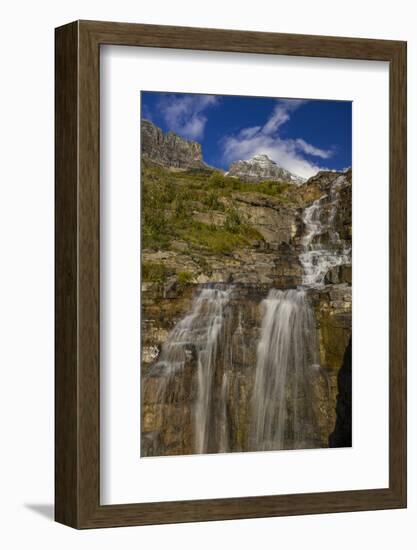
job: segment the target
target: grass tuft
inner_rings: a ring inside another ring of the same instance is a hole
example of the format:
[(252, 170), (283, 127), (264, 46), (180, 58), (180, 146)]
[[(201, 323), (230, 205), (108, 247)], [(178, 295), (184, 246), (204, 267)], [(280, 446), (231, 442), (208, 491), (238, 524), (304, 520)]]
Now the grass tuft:
[(165, 281), (167, 276), (167, 271), (165, 266), (163, 263), (149, 262), (142, 262), (142, 280), (146, 282), (156, 282), (160, 283)]

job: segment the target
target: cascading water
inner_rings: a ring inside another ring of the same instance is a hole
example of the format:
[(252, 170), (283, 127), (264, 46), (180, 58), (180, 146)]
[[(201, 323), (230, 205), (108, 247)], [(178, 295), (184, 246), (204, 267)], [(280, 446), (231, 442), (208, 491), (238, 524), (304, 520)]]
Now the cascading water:
[(252, 446), (254, 450), (268, 450), (304, 448), (314, 446), (314, 429), (312, 412), (311, 383), (314, 368), (317, 364), (317, 351), (314, 315), (304, 290), (291, 290), (285, 291), (272, 289), (262, 304), (264, 311), (261, 332), (261, 337), (258, 347), (255, 384), (253, 396), (254, 410), (254, 421), (252, 437)]
[(232, 286), (218, 286), (204, 287), (199, 290), (192, 303), (191, 312), (174, 327), (163, 346), (158, 360), (151, 369), (150, 375), (156, 378), (158, 386), (156, 393), (158, 403), (168, 403), (173, 401), (178, 390), (175, 380), (179, 377), (183, 380), (182, 374), (188, 360), (196, 364), (196, 370), (194, 374), (196, 395), (194, 407), (194, 453), (227, 452), (227, 430), (225, 414), (225, 403), (227, 388), (227, 374), (222, 366), (227, 362), (227, 356), (230, 352), (229, 337), (230, 312), (228, 306), (232, 291)]
[[(302, 286), (295, 290), (284, 291), (272, 289), (262, 304), (264, 310), (260, 340), (258, 346), (256, 371), (253, 398), (253, 427), (251, 437), (251, 447), (255, 450), (309, 448), (317, 446), (317, 429), (314, 418), (311, 391), (313, 377), (321, 373), (318, 357), (316, 331), (314, 314), (307, 295), (308, 289), (323, 287), (326, 273), (333, 267), (350, 262), (350, 249), (345, 249), (334, 227), (334, 221), (339, 201), (339, 190), (345, 180), (342, 174), (332, 184), (329, 196), (325, 195), (304, 210), (302, 217), (305, 227), (305, 233), (302, 239), (303, 250), (299, 257), (303, 270)], [(322, 234), (327, 234), (328, 243), (317, 242)]]
[[(224, 289), (215, 288), (203, 289), (195, 300), (200, 314), (194, 319), (195, 328), (202, 330), (203, 337), (197, 345), (198, 349), (197, 356), (198, 360), (197, 375), (198, 379), (197, 388), (197, 396), (195, 408), (195, 448), (197, 453), (214, 452), (225, 452), (227, 448), (227, 430), (225, 414), (227, 383), (227, 373), (224, 368), (230, 349), (229, 341), (230, 337), (230, 318), (228, 306), (233, 288), (229, 286)], [(216, 377), (216, 364), (222, 366), (218, 375), (221, 379), (220, 392), (218, 392), (218, 384), (213, 384)]]
[(302, 284), (306, 287), (314, 287), (319, 288), (324, 285), (325, 276), (331, 269), (351, 262), (351, 249), (343, 243), (334, 227), (335, 216), (339, 202), (339, 192), (346, 179), (343, 174), (335, 179), (331, 186), (329, 196), (325, 195), (314, 202), (304, 210), (302, 217), (306, 230), (302, 240), (303, 250), (299, 258), (304, 271)]

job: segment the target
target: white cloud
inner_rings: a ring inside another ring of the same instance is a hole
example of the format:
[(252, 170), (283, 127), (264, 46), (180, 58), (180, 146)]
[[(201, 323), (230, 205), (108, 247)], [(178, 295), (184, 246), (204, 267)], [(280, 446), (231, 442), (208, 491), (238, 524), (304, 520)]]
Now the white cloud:
[(207, 117), (203, 114), (206, 109), (217, 104), (219, 99), (215, 96), (209, 95), (187, 95), (182, 96), (172, 95), (163, 96), (159, 103), (159, 110), (165, 121), (170, 129), (175, 132), (186, 138), (195, 139), (203, 137)]
[(254, 136), (261, 128), (261, 126), (257, 126), (253, 127), (249, 127), (241, 130), (239, 134), (240, 137), (244, 139), (248, 139)]
[(310, 155), (319, 157), (325, 159), (326, 159), (332, 156), (333, 152), (332, 150), (324, 150), (316, 147), (308, 143), (304, 140), (300, 138), (296, 140), (296, 144), (301, 150)]
[(290, 113), (292, 112), (305, 103), (305, 100), (279, 100), (274, 110), (272, 115), (265, 124), (262, 129), (262, 133), (269, 135), (273, 134), (285, 123), (290, 119)]
[(284, 138), (279, 135), (279, 130), (281, 126), (290, 120), (292, 112), (304, 104), (305, 100), (279, 100), (276, 105), (271, 115), (263, 126), (259, 126), (242, 129), (238, 134), (227, 136), (223, 139), (224, 157), (229, 163), (240, 159), (248, 159), (257, 154), (265, 153), (279, 165), (297, 175), (308, 178), (314, 175), (320, 170), (325, 169), (317, 163), (305, 158), (302, 154), (303, 153), (323, 159), (328, 159), (334, 151), (320, 149), (300, 138), (296, 139)]

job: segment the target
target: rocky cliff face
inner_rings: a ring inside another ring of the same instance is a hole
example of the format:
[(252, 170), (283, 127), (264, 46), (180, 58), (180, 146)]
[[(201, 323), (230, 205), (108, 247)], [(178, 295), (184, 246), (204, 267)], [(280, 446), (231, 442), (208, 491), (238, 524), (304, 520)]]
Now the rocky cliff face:
[[(161, 382), (165, 384), (165, 372), (151, 369), (160, 356), (162, 346), (175, 326), (190, 312), (193, 296), (198, 291), (198, 287), (190, 288), (176, 296), (173, 292), (169, 298), (158, 292), (154, 286), (146, 285), (145, 302), (143, 309), (143, 347), (142, 382), (143, 394), (142, 455), (147, 456), (191, 454), (195, 452), (194, 439), (195, 432), (194, 409), (198, 393), (196, 376), (197, 363), (195, 343), (190, 343), (189, 356), (183, 368), (177, 371), (162, 390)], [(253, 395), (255, 383), (257, 359), (257, 348), (261, 333), (263, 307), (262, 302), (269, 292), (261, 285), (234, 285), (232, 297), (228, 305), (230, 316), (228, 327), (227, 348), (229, 355), (226, 384), (223, 396), (227, 418), (227, 452), (254, 451), (251, 435), (253, 412)], [(349, 378), (343, 388), (338, 385), (339, 372), (342, 367), (351, 336), (351, 286), (344, 284), (327, 286), (327, 287), (310, 295), (315, 310), (317, 338), (319, 342), (320, 367), (314, 374), (311, 385), (313, 413), (317, 427), (316, 438), (312, 447), (329, 447), (329, 437), (336, 429), (338, 396), (345, 391)], [(216, 387), (221, 390), (224, 373), (221, 369), (222, 361), (218, 360), (215, 364), (214, 376), (218, 378)], [(213, 406), (221, 399), (218, 392), (213, 392)], [(218, 452), (218, 446), (208, 447), (207, 452)], [(350, 409), (349, 393), (345, 410)], [(306, 396), (301, 396), (299, 402), (300, 406)]]
[(281, 167), (275, 162), (269, 158), (266, 154), (259, 154), (248, 160), (238, 160), (231, 165), (227, 175), (231, 177), (237, 177), (243, 181), (254, 182), (269, 180), (279, 181), (300, 184), (304, 183), (304, 179), (295, 175)]
[[(263, 302), (271, 288), (288, 289), (302, 285), (306, 270), (299, 260), (305, 250), (306, 222), (315, 225), (316, 230), (309, 243), (312, 263), (321, 262), (325, 271), (322, 284), (306, 291), (313, 310), (318, 345), (319, 365), (311, 382), (313, 413), (317, 427), (315, 447), (338, 445), (344, 439), (330, 434), (338, 433), (336, 411), (343, 404), (343, 423), (348, 415), (349, 406), (346, 376), (340, 375), (351, 337), (351, 269), (349, 252), (351, 243), (351, 173), (322, 172), (301, 186), (271, 182), (254, 184), (208, 172), (169, 172), (151, 163), (144, 163), (142, 175), (143, 201), (151, 210), (142, 210), (142, 440), (141, 454), (147, 456), (189, 454), (195, 452), (195, 415), (200, 396), (196, 376), (198, 362), (198, 338), (186, 345), (181, 368), (168, 375), (161, 359), (162, 348), (172, 332), (193, 310), (193, 300), (207, 285), (218, 284), (220, 289), (232, 289), (226, 306), (227, 328), (223, 347), (230, 352), (227, 362), (217, 354), (213, 360), (213, 371), (218, 391), (213, 396), (211, 413), (216, 419), (216, 428), (227, 440), (228, 452), (253, 450), (251, 440), (251, 420), (253, 416), (253, 395), (257, 363), (257, 349), (262, 324)], [(305, 220), (305, 210), (314, 205), (311, 220)], [(332, 254), (346, 253), (341, 263), (335, 262)], [(207, 451), (216, 452), (213, 442), (209, 441)], [(300, 394), (300, 404), (306, 398)]]
[(209, 167), (203, 162), (201, 146), (198, 142), (186, 140), (172, 132), (165, 133), (151, 122), (143, 118), (141, 126), (142, 157), (149, 159), (158, 164), (167, 167), (181, 169), (203, 169)]

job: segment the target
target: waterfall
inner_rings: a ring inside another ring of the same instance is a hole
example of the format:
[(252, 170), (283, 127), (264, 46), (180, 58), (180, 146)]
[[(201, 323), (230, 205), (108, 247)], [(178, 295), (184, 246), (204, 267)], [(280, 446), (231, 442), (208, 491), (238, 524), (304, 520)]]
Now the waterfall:
[[(302, 213), (304, 228), (299, 259), (303, 269), (302, 285), (296, 289), (287, 290), (271, 289), (260, 305), (262, 318), (256, 356), (247, 341), (247, 328), (242, 317), (243, 306), (239, 306), (238, 289), (222, 283), (198, 286), (189, 311), (173, 328), (146, 376), (148, 381), (146, 391), (152, 392), (152, 398), (146, 400), (155, 404), (153, 414), (161, 415), (154, 423), (158, 428), (149, 437), (155, 437), (150, 453), (154, 455), (167, 454), (167, 443), (158, 444), (159, 433), (175, 430), (181, 443), (176, 448), (192, 449), (195, 454), (222, 452), (233, 450), (270, 450), (312, 448), (321, 446), (319, 430), (314, 413), (313, 390), (315, 377), (323, 375), (319, 362), (315, 315), (310, 300), (311, 290), (324, 288), (326, 273), (333, 267), (350, 262), (350, 249), (345, 246), (335, 228), (340, 189), (345, 180), (343, 175), (335, 178), (328, 193), (312, 203)], [(255, 367), (252, 389), (241, 388), (239, 380), (241, 364)], [(231, 403), (237, 404), (239, 391), (246, 392), (251, 405), (240, 414), (229, 408)], [(176, 422), (173, 428), (171, 414), (176, 414)]]
[(270, 450), (304, 448), (314, 447), (314, 426), (312, 410), (311, 382), (318, 365), (316, 335), (314, 315), (304, 290), (289, 290), (285, 291), (272, 289), (262, 304), (264, 311), (261, 330), (261, 336), (258, 346), (255, 382), (253, 395), (254, 417), (251, 446), (256, 450)]
[(339, 175), (332, 184), (329, 195), (324, 195), (305, 209), (302, 215), (305, 231), (302, 241), (302, 251), (299, 258), (303, 269), (302, 286), (295, 290), (270, 290), (266, 299), (262, 301), (263, 315), (260, 340), (258, 346), (254, 390), (252, 398), (253, 408), (253, 427), (251, 437), (251, 447), (255, 450), (268, 450), (310, 448), (317, 446), (317, 427), (315, 423), (311, 393), (313, 377), (322, 373), (318, 357), (315, 317), (307, 295), (308, 289), (323, 287), (325, 276), (332, 267), (350, 263), (350, 248), (345, 248), (334, 226), (339, 200), (339, 191), (345, 180), (345, 175)]
[(188, 361), (193, 367), (195, 394), (193, 411), (194, 439), (194, 453), (217, 452), (226, 452), (228, 448), (226, 411), (227, 375), (225, 368), (230, 352), (230, 311), (228, 307), (233, 287), (223, 285), (215, 285), (211, 287), (203, 287), (197, 293), (193, 301), (190, 313), (175, 325), (163, 346), (157, 362), (151, 368), (150, 376), (156, 376), (158, 385), (157, 398), (159, 403), (169, 403), (175, 399), (176, 386), (175, 379), (179, 376), (184, 383), (183, 370)]
[[(216, 362), (224, 363), (230, 349), (229, 341), (230, 333), (228, 327), (230, 320), (227, 307), (231, 296), (232, 288), (228, 286), (224, 291), (217, 288), (203, 289), (195, 300), (195, 306), (198, 313), (194, 318), (192, 330), (200, 331), (201, 339), (197, 345), (198, 349), (197, 374), (198, 379), (195, 412), (195, 449), (197, 453), (204, 453), (210, 451), (227, 451), (225, 408), (226, 391), (227, 385), (226, 371), (221, 369), (220, 396), (216, 395), (219, 383), (215, 384)], [(212, 446), (210, 442), (211, 431), (217, 433), (218, 437), (214, 436)], [(216, 440), (220, 442), (220, 448), (216, 448)]]
[(303, 250), (299, 257), (304, 272), (302, 281), (304, 287), (323, 287), (326, 274), (334, 267), (351, 263), (351, 249), (342, 242), (338, 233), (333, 226), (339, 203), (339, 192), (346, 179), (343, 174), (335, 179), (331, 186), (329, 195), (324, 195), (305, 209), (302, 215), (302, 220), (306, 229), (301, 242)]

